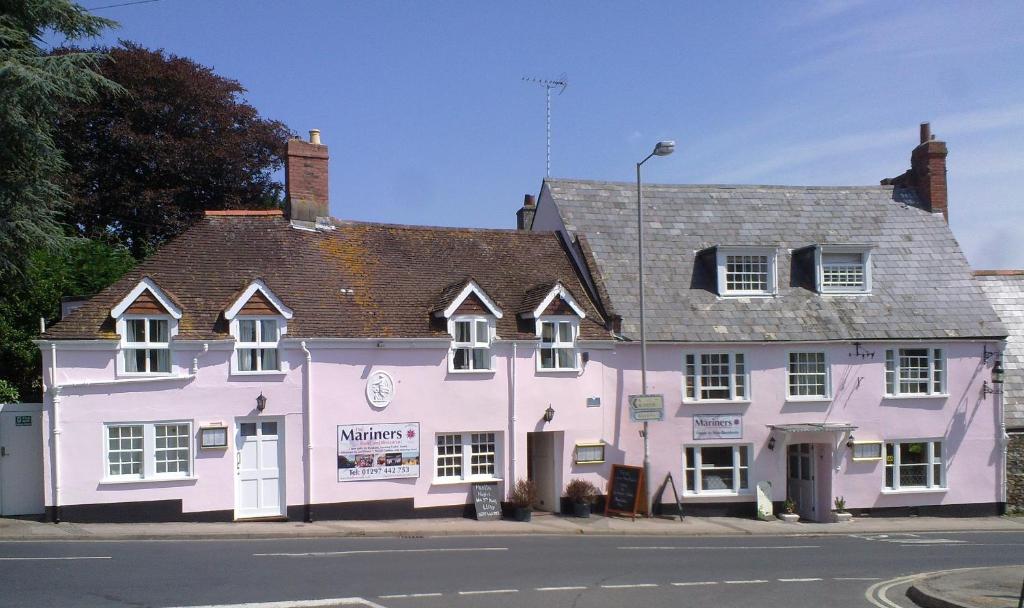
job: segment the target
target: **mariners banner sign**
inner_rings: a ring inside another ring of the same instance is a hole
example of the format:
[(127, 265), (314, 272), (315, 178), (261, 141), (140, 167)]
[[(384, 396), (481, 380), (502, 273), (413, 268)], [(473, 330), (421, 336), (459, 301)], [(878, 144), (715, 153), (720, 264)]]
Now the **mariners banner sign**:
[(723, 415), (693, 415), (693, 440), (716, 439), (742, 439), (742, 414), (725, 414)]
[(337, 427), (338, 433), (338, 482), (403, 478), (418, 478), (420, 461), (419, 423), (398, 423), (392, 424), (342, 425)]

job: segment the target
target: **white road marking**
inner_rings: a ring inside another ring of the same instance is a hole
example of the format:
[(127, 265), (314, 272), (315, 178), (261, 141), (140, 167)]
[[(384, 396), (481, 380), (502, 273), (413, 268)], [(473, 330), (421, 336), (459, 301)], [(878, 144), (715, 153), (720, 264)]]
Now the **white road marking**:
[(674, 582), (670, 585), (684, 587), (689, 586), (693, 586), (714, 585), (719, 584), (715, 581), (702, 581), (698, 582)]
[(588, 588), (585, 586), (562, 586), (560, 587), (539, 587), (534, 590), (539, 591), (558, 591), (581, 590), (585, 590)]
[(600, 585), (601, 588), (606, 589), (616, 589), (639, 588), (649, 588), (658, 587), (658, 584), (650, 583), (646, 583), (642, 584), (624, 584), (604, 585)]
[(29, 562), (36, 561), (59, 560), (111, 560), (115, 558), (108, 556), (79, 556), (75, 557), (61, 557), (39, 558), (0, 558), (0, 561), (9, 562)]
[(436, 552), (440, 553), (451, 552), (484, 552), (505, 551), (509, 548), (497, 547), (485, 547), (483, 548), (435, 548), (413, 549), (390, 549), (368, 550), (357, 550), (322, 552), (284, 553), (257, 553), (252, 556), (285, 557), (317, 557), (374, 554), (415, 553), (425, 553)]
[(767, 580), (759, 579), (754, 579), (752, 580), (730, 580), (722, 581), (726, 584), (748, 584), (765, 583), (769, 582)]
[(314, 600), (281, 601), (273, 602), (228, 604), (178, 607), (181, 608), (320, 608), (332, 608), (338, 606), (363, 606), (371, 608), (386, 608), (381, 605), (360, 597), (351, 597), (347, 598), (338, 598)]
[(674, 550), (684, 550), (688, 551), (695, 550), (757, 550), (761, 549), (768, 550), (803, 549), (814, 549), (821, 548), (820, 546), (802, 545), (795, 545), (793, 546), (724, 546), (720, 547), (702, 546), (692, 547), (694, 546), (630, 546), (618, 547), (619, 550), (657, 550), (661, 551)]
[(779, 578), (778, 581), (783, 582), (811, 582), (824, 580), (821, 578)]
[(496, 594), (516, 593), (520, 591), (517, 589), (498, 589), (494, 590), (483, 590), (461, 591), (457, 591), (458, 595), (473, 595)]
[(897, 542), (902, 545), (920, 545), (943, 544), (958, 544), (965, 543), (968, 541), (941, 538), (937, 539), (894, 539), (888, 542)]
[(928, 572), (924, 572), (896, 578), (876, 583), (868, 588), (864, 594), (866, 600), (873, 605), (882, 608), (901, 608), (900, 604), (894, 602), (887, 597), (887, 592), (894, 587), (909, 583), (919, 579), (931, 576), (955, 572), (959, 572), (982, 569), (979, 567)]
[(434, 593), (419, 593), (409, 594), (410, 599), (411, 598), (435, 597), (441, 597), (443, 593), (436, 592)]

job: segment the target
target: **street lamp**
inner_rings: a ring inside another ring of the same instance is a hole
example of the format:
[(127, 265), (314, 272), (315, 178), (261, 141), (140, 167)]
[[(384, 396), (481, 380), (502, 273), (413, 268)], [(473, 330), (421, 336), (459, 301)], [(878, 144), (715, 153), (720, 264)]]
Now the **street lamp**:
[[(652, 152), (641, 161), (636, 164), (637, 192), (638, 242), (639, 290), (640, 334), (641, 344), (641, 370), (642, 394), (647, 395), (646, 350), (644, 276), (644, 250), (643, 205), (641, 174), (641, 166), (653, 156), (667, 156), (675, 150), (675, 142), (670, 140), (658, 142)], [(650, 517), (652, 512), (651, 493), (649, 430), (649, 423), (645, 420), (643, 424), (643, 446), (644, 450), (643, 471), (645, 482), (646, 515)]]

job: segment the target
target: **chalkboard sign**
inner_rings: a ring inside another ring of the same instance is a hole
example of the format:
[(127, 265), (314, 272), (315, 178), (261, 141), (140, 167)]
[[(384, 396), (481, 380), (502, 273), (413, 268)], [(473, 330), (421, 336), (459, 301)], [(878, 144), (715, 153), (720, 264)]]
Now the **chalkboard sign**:
[(641, 492), (643, 488), (643, 469), (639, 467), (620, 465), (612, 465), (611, 477), (609, 483), (608, 498), (606, 502), (605, 515), (610, 513), (624, 514), (635, 517), (640, 499)]
[(476, 520), (497, 520), (501, 518), (501, 510), (500, 501), (497, 495), (497, 483), (472, 483)]

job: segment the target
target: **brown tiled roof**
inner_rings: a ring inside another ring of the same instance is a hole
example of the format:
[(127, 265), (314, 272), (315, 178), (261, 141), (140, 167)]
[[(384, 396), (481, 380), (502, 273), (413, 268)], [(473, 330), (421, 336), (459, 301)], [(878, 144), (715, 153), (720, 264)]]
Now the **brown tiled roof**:
[[(143, 276), (149, 276), (162, 289), (173, 292), (184, 313), (179, 323), (178, 339), (215, 339), (227, 337), (222, 312), (252, 280), (259, 278), (295, 312), (288, 324), (288, 338), (414, 338), (447, 337), (445, 325), (431, 318), (438, 301), (455, 284), (463, 285), (471, 276), (489, 296), (511, 311), (520, 309), (531, 287), (561, 282), (588, 313), (581, 325), (581, 337), (588, 339), (611, 338), (595, 305), (586, 298), (586, 292), (562, 242), (555, 233), (503, 230), (421, 227), (335, 221), (335, 231), (297, 230), (279, 215), (210, 215), (169, 243), (121, 279), (46, 331), (45, 339), (81, 339), (116, 338), (109, 310), (131, 290)], [(503, 338), (536, 339), (534, 329), (517, 323), (514, 313), (497, 320), (497, 333)]]

